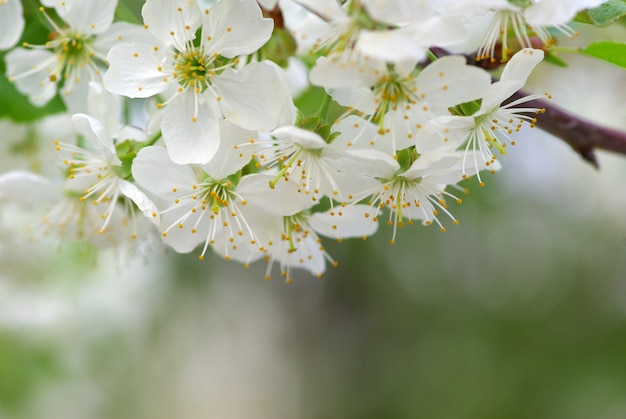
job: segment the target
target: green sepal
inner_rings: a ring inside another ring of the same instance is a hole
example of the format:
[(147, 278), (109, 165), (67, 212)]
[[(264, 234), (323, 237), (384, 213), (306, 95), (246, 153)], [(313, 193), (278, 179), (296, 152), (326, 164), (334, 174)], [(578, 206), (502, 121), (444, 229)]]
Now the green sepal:
[(617, 20), (626, 15), (626, 0), (609, 0), (595, 8), (586, 10), (579, 12), (573, 20), (577, 22), (589, 24), (600, 27), (608, 26)]
[(480, 108), (482, 103), (482, 99), (478, 99), (476, 100), (467, 102), (459, 104), (453, 107), (449, 107), (448, 109), (451, 114), (457, 116), (468, 116), (472, 115), (477, 112)]
[(116, 153), (118, 157), (121, 161), (122, 165), (117, 167), (116, 170), (117, 175), (124, 179), (128, 180), (132, 179), (132, 163), (137, 154), (140, 149), (144, 147), (143, 143), (134, 140), (128, 139), (120, 143), (116, 144)]
[(413, 156), (414, 148), (410, 147), (405, 149), (404, 149), (397, 152), (397, 161), (400, 166), (399, 172), (402, 173), (410, 168), (414, 160)]

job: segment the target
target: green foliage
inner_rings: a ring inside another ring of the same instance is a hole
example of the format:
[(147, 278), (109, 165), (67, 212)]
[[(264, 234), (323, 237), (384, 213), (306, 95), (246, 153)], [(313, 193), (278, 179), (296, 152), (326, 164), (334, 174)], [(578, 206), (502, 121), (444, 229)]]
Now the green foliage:
[(478, 111), (481, 107), (482, 99), (478, 99), (473, 101), (462, 103), (448, 109), (452, 115), (461, 116), (468, 116), (472, 115)]
[(58, 351), (54, 348), (41, 345), (29, 344), (22, 335), (13, 336), (5, 331), (0, 333), (0, 378), (0, 406), (9, 411), (17, 411), (31, 398), (35, 389), (41, 382), (44, 377), (53, 378), (58, 375), (59, 370)]
[(586, 10), (581, 12), (575, 17), (574, 21), (584, 23), (591, 24), (600, 27), (604, 27), (609, 25), (624, 16), (626, 16), (626, 0), (609, 0), (601, 5), (593, 9)]
[(581, 51), (586, 55), (600, 59), (621, 67), (626, 69), (626, 43), (622, 43), (611, 41), (601, 41), (590, 44)]

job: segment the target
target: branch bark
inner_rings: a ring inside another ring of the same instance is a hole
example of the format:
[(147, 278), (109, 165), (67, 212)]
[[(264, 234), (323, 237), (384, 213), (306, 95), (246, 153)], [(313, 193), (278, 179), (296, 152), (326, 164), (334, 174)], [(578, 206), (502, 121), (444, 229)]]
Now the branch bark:
[[(626, 155), (626, 132), (600, 125), (582, 118), (544, 99), (537, 99), (524, 103), (525, 107), (545, 108), (545, 113), (538, 115), (535, 126), (559, 138), (568, 144), (586, 160), (598, 168), (598, 163), (595, 153), (595, 149), (603, 149)], [(522, 91), (518, 91), (508, 100), (511, 101), (528, 95)]]

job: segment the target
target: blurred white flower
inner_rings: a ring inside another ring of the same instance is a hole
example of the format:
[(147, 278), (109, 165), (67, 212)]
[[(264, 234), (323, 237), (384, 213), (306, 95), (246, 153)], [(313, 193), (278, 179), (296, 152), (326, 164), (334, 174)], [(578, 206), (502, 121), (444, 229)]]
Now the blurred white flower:
[(0, 28), (3, 28), (0, 32), (0, 50), (4, 50), (14, 47), (19, 40), (23, 31), (25, 23), (23, 15), (23, 9), (21, 0), (0, 0)]
[(42, 106), (49, 102), (56, 94), (58, 89), (62, 89), (64, 99), (70, 108), (84, 111), (88, 82), (100, 80), (100, 73), (105, 68), (106, 54), (113, 44), (122, 39), (146, 39), (148, 33), (139, 26), (123, 22), (112, 23), (117, 0), (103, 2), (94, 0), (76, 1), (55, 1), (50, 0), (42, 2), (47, 6), (54, 7), (66, 26), (59, 26), (43, 11), (44, 15), (54, 29), (51, 39), (42, 46), (26, 44), (8, 53), (6, 57), (7, 76), (22, 93), (26, 94), (34, 105)]

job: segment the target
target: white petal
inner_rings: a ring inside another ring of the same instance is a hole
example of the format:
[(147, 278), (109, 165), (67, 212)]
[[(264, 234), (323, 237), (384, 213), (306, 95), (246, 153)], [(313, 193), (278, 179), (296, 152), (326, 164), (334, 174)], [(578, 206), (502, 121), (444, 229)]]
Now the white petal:
[[(373, 31), (367, 30), (363, 30), (359, 37), (356, 47), (361, 54), (373, 57), (380, 60), (387, 60), (392, 62), (409, 59), (416, 61), (422, 60), (426, 55), (427, 47), (417, 44), (410, 31), (405, 28), (401, 29)], [(389, 47), (393, 44), (393, 48)]]
[(519, 82), (521, 87), (525, 84), (527, 79), (532, 71), (540, 61), (541, 62), (544, 56), (544, 51), (537, 49), (525, 48), (516, 53), (505, 66), (500, 77), (500, 81), (515, 81)]
[(350, 167), (354, 172), (366, 175), (371, 177), (390, 178), (400, 167), (398, 163), (394, 158), (383, 152), (371, 149), (349, 149), (347, 152), (353, 159), (350, 164), (342, 163), (345, 167)]
[(62, 194), (60, 187), (49, 179), (30, 172), (22, 171), (12, 171), (0, 175), (0, 199), (5, 200), (10, 200), (25, 205), (39, 205), (43, 203), (50, 203), (60, 198)]
[(598, 6), (607, 0), (543, 0), (538, 2), (533, 3), (524, 10), (524, 16), (529, 25), (534, 26), (554, 26), (564, 24), (571, 20), (575, 16), (577, 12), (587, 8), (592, 8)]
[[(60, 91), (60, 96), (64, 103), (65, 103), (67, 112), (71, 114), (75, 113), (84, 112), (88, 107), (88, 97), (90, 78), (85, 68), (83, 68), (78, 70), (78, 75), (74, 81), (70, 86), (65, 85)], [(98, 79), (102, 79), (99, 76)]]
[(535, 49), (526, 48), (516, 53), (506, 65), (499, 81), (491, 85), (484, 95), (479, 113), (484, 113), (489, 112), (502, 103), (502, 102), (524, 86), (528, 77), (537, 64), (543, 59), (543, 51)]
[(110, 26), (113, 20), (118, 1), (116, 0), (105, 1), (93, 0), (64, 0), (62, 1), (48, 1), (48, 6), (54, 7), (61, 18), (76, 32), (80, 34), (99, 34), (107, 30)]
[(90, 82), (87, 98), (89, 114), (104, 123), (110, 133), (114, 136), (118, 133), (121, 127), (121, 102), (120, 97), (104, 89), (101, 83), (94, 82)]
[(338, 103), (343, 106), (351, 107), (364, 113), (365, 114), (371, 114), (375, 112), (377, 106), (376, 101), (376, 96), (372, 90), (368, 87), (348, 87), (344, 88), (336, 88), (328, 89), (328, 94)]
[(316, 133), (293, 126), (287, 126), (278, 128), (272, 132), (272, 135), (280, 139), (297, 144), (306, 149), (321, 149), (326, 147), (327, 143)]
[(464, 57), (460, 56), (450, 56), (441, 58), (430, 64), (418, 75), (415, 83), (418, 88), (418, 93), (424, 94), (424, 100), (435, 113), (447, 112), (448, 107), (480, 98), (484, 92), (491, 84), (491, 78), (488, 72), (475, 66), (468, 66)]
[(298, 193), (299, 186), (296, 182), (282, 180), (278, 181), (273, 189), (269, 185), (275, 176), (264, 174), (252, 174), (243, 177), (236, 189), (239, 194), (247, 201), (248, 205), (256, 207), (268, 214), (280, 216), (286, 216), (295, 214), (308, 207), (308, 203), (304, 194)]
[(14, 46), (19, 40), (23, 31), (25, 23), (23, 16), (23, 8), (20, 0), (10, 0), (7, 2), (0, 2), (0, 29), (0, 50), (8, 49)]
[(132, 176), (141, 187), (157, 196), (172, 202), (178, 195), (173, 192), (172, 189), (192, 185), (197, 182), (197, 177), (190, 166), (176, 164), (171, 161), (165, 148), (157, 146), (149, 146), (140, 150), (133, 161), (132, 168)]
[(274, 248), (270, 249), (273, 258), (280, 262), (281, 270), (284, 272), (291, 269), (304, 269), (310, 272), (311, 274), (320, 277), (325, 271), (326, 259), (322, 248), (315, 234), (310, 234), (305, 237), (301, 237), (294, 249), (290, 247), (288, 240), (278, 238)]
[[(256, 132), (244, 129), (233, 124), (226, 120), (219, 121), (220, 142), (219, 149), (214, 158), (211, 159), (209, 163), (202, 165), (203, 169), (215, 179), (224, 179), (238, 171), (250, 162), (252, 154), (258, 149), (251, 144), (251, 140), (255, 140), (258, 136)], [(244, 143), (245, 147), (239, 147)]]
[(141, 191), (133, 184), (125, 180), (121, 179), (118, 182), (120, 192), (134, 202), (142, 213), (150, 220), (158, 226), (159, 224), (159, 219), (158, 210), (155, 204)]
[(358, 87), (370, 87), (380, 78), (380, 74), (386, 73), (386, 63), (380, 60), (372, 59), (365, 60), (360, 54), (336, 53), (326, 57), (320, 57), (316, 62), (309, 75), (310, 83), (327, 88)]
[(192, 41), (195, 37), (196, 30), (200, 27), (201, 21), (201, 13), (195, 1), (183, 0), (147, 0), (142, 9), (142, 15), (145, 23), (152, 34), (167, 46), (173, 45), (180, 51), (185, 50), (187, 42)]
[(363, 0), (362, 3), (365, 7), (369, 15), (379, 22), (384, 22), (395, 25), (406, 22), (409, 23), (418, 21), (423, 19), (430, 14), (430, 2), (427, 0), (413, 0), (409, 1), (403, 0)]
[(118, 44), (111, 49), (107, 57), (110, 66), (104, 76), (104, 86), (111, 91), (132, 98), (146, 98), (165, 91), (170, 83), (169, 74), (163, 71), (166, 60), (165, 52), (161, 48), (155, 51), (154, 47), (147, 44)]
[(191, 163), (204, 164), (211, 160), (218, 150), (220, 142), (220, 135), (218, 122), (217, 109), (190, 90), (187, 90), (177, 96), (168, 104), (163, 113), (162, 128), (163, 138), (172, 161), (179, 164), (186, 164)]
[(220, 98), (219, 105), (224, 116), (233, 122), (247, 129), (265, 131), (269, 131), (278, 126), (283, 119), (283, 113), (292, 101), (290, 93), (285, 87), (284, 76), (279, 68), (271, 62), (265, 61), (250, 64), (237, 71), (228, 68), (221, 74), (212, 78), (214, 89)]
[(142, 25), (131, 24), (127, 22), (114, 22), (105, 32), (101, 34), (94, 40), (93, 47), (96, 52), (105, 56), (106, 56), (111, 48), (121, 42), (126, 43), (138, 43), (154, 45), (156, 43), (160, 44), (148, 30)]
[(413, 179), (443, 172), (455, 166), (462, 158), (458, 154), (451, 152), (436, 150), (424, 153), (413, 163), (409, 169), (402, 174), (402, 176), (408, 179)]
[(335, 239), (351, 238), (369, 236), (376, 232), (378, 225), (371, 217), (365, 217), (365, 213), (372, 213), (372, 208), (368, 205), (352, 205), (338, 209), (334, 209), (321, 213), (316, 213), (311, 216), (309, 220), (309, 225), (319, 234)]
[(147, 135), (145, 131), (136, 127), (132, 126), (122, 126), (117, 135), (117, 143), (123, 142), (127, 140), (131, 140), (139, 142), (145, 141), (147, 139)]
[(76, 114), (72, 116), (72, 120), (76, 127), (78, 132), (91, 142), (91, 143), (107, 162), (116, 165), (121, 165), (121, 162), (117, 156), (113, 138), (105, 126), (99, 121), (89, 115), (83, 114)]
[(417, 131), (416, 139), (415, 143), (417, 151), (421, 154), (435, 150), (453, 150), (459, 147), (470, 130), (476, 126), (473, 117), (448, 116), (444, 115), (433, 119)]
[[(163, 242), (174, 249), (177, 253), (188, 253), (194, 250), (200, 244), (204, 242), (207, 236), (210, 222), (201, 222), (197, 225), (195, 234), (191, 232), (191, 226), (195, 225), (200, 216), (201, 211), (192, 214), (191, 210), (195, 204), (192, 200), (188, 200), (179, 204), (175, 204), (160, 216), (161, 230), (165, 230), (170, 226), (175, 225), (175, 227), (170, 229), (163, 238)], [(178, 228), (177, 226), (181, 217), (186, 217), (183, 228)]]
[(233, 58), (240, 55), (246, 55), (256, 51), (268, 41), (272, 33), (273, 27), (273, 19), (263, 18), (260, 7), (255, 0), (221, 0), (212, 7), (207, 14), (203, 15), (203, 22), (202, 43), (209, 54), (216, 53), (228, 58)]
[(57, 83), (50, 80), (50, 74), (59, 66), (59, 61), (56, 55), (46, 50), (40, 49), (29, 50), (22, 48), (16, 48), (8, 53), (5, 58), (7, 69), (7, 75), (9, 79), (14, 78), (14, 82), (19, 91), (28, 95), (30, 102), (37, 106), (42, 106), (49, 102), (56, 95), (57, 89)]

